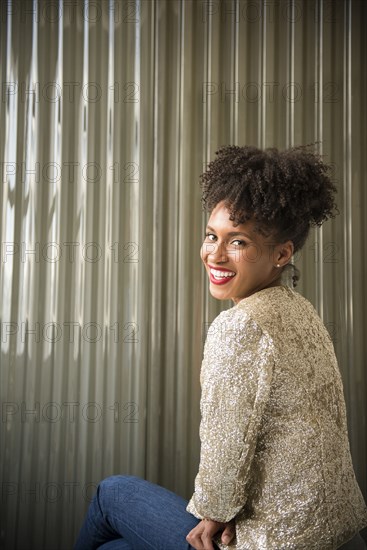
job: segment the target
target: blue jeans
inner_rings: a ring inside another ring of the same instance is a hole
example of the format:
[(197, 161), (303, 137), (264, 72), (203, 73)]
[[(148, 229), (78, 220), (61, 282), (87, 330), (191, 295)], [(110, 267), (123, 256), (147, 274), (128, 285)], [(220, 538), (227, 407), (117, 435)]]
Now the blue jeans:
[[(99, 485), (90, 505), (84, 522), (73, 550), (189, 550), (193, 548), (186, 540), (186, 535), (201, 521), (185, 510), (188, 501), (163, 487), (135, 476), (127, 475), (116, 475), (104, 479)], [(218, 547), (213, 543), (214, 549)]]
[[(104, 479), (99, 485), (90, 505), (84, 522), (73, 550), (189, 550), (193, 548), (186, 540), (186, 535), (201, 521), (186, 511), (188, 501), (163, 487), (135, 476), (125, 475), (116, 475)], [(353, 539), (341, 547), (340, 550), (362, 550), (366, 548), (360, 535), (356, 535)], [(218, 548), (214, 541), (213, 547)]]

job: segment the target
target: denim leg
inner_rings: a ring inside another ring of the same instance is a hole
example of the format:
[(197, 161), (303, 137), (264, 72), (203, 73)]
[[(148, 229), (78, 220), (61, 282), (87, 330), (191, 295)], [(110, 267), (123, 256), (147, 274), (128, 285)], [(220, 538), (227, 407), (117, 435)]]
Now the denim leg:
[(106, 543), (101, 546), (98, 547), (98, 550), (133, 550), (133, 547), (125, 540), (121, 538), (119, 538)]
[(191, 546), (186, 540), (186, 535), (201, 521), (185, 510), (188, 501), (165, 488), (136, 476), (124, 475), (116, 475), (104, 479), (98, 486), (97, 491), (92, 500), (75, 546), (73, 550), (94, 550), (103, 546), (107, 550), (191, 550)]

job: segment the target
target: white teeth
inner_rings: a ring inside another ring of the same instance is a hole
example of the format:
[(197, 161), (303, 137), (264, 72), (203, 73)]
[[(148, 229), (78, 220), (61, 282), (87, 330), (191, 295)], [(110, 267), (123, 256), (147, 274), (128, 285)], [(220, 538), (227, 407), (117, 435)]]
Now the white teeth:
[(216, 278), (219, 279), (232, 277), (236, 274), (233, 272), (224, 272), (219, 270), (211, 269), (210, 270), (211, 274)]

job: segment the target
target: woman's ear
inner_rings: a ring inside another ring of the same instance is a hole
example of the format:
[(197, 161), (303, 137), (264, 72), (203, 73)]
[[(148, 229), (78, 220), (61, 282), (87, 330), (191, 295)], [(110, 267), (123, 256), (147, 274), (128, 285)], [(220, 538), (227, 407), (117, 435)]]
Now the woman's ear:
[(278, 263), (282, 266), (283, 266), (289, 263), (292, 257), (294, 250), (294, 246), (293, 241), (289, 240), (279, 245), (279, 247), (277, 253), (277, 263)]

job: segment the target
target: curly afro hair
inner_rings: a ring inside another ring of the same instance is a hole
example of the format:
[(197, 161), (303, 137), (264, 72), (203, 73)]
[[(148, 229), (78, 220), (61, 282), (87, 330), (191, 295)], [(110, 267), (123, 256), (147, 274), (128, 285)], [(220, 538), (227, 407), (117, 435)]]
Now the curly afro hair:
[(254, 221), (256, 230), (265, 236), (270, 234), (278, 243), (292, 240), (295, 252), (303, 247), (312, 224), (319, 226), (327, 219), (334, 216), (338, 212), (334, 199), (336, 188), (330, 178), (330, 167), (322, 161), (322, 157), (307, 146), (300, 146), (281, 151), (275, 148), (261, 150), (253, 146), (242, 146), (230, 145), (221, 147), (216, 153), (216, 158), (209, 163), (208, 168), (200, 177), (203, 209), (210, 212), (222, 199), (230, 212), (230, 218), (236, 226), (250, 219)]

